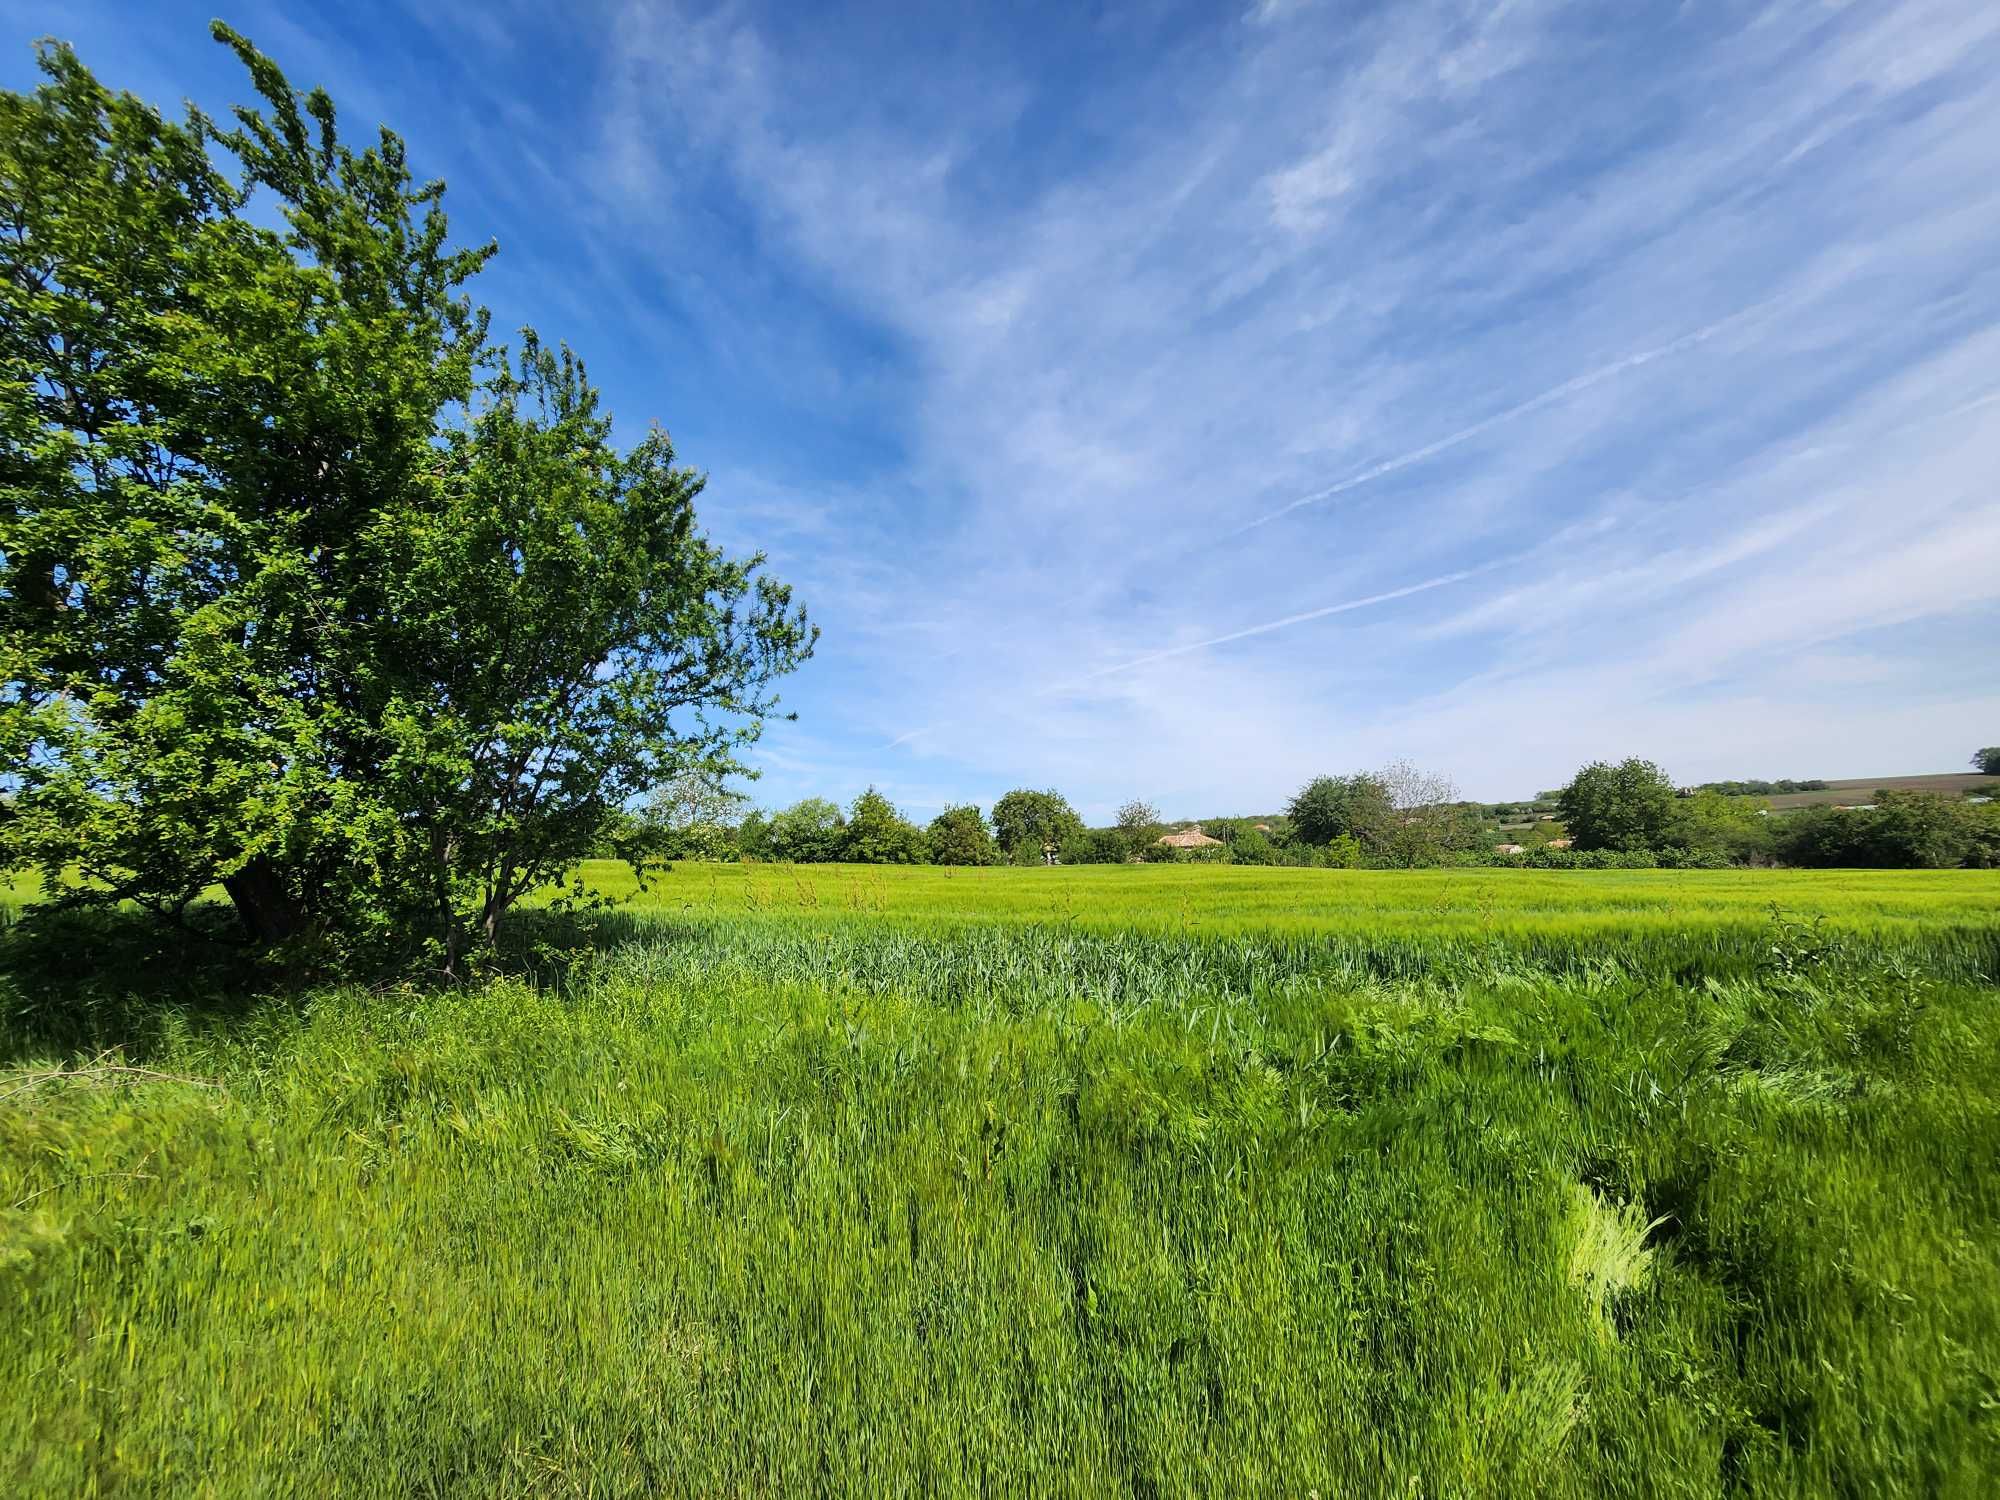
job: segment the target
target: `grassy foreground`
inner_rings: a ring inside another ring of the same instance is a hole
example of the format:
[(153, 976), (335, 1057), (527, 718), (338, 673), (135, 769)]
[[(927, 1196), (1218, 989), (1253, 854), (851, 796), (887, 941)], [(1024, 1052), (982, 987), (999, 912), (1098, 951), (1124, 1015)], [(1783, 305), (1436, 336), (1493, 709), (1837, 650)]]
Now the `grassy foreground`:
[[(454, 994), (327, 992), (220, 1007), (98, 995), (74, 1017), (15, 987), (0, 1091), (0, 1494), (1514, 1494), (1992, 1494), (2000, 1467), (2000, 876), (1633, 872), (1359, 874), (1201, 869), (994, 872), (682, 869), (584, 955)], [(47, 1078), (117, 1044), (107, 1062), (153, 1071)]]

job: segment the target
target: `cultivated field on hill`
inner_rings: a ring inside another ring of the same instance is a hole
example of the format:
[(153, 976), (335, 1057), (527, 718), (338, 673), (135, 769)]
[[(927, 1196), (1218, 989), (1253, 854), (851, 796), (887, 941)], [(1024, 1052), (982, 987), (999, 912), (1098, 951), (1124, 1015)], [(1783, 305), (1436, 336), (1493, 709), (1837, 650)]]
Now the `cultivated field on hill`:
[(1969, 791), (1992, 784), (1996, 778), (1974, 772), (1855, 778), (1828, 781), (1825, 790), (1773, 794), (1762, 799), (1775, 811), (1818, 805), (1854, 805), (1868, 803), (1877, 790), (1925, 792), (1950, 797), (1958, 797)]
[(2000, 1453), (2000, 873), (1344, 872), (1161, 867), (1010, 871), (684, 866), (595, 932), (555, 927), (509, 971), (461, 989), (226, 995), (126, 978), (5, 991), (0, 1145), (0, 1493), (394, 1494), (1991, 1494)]

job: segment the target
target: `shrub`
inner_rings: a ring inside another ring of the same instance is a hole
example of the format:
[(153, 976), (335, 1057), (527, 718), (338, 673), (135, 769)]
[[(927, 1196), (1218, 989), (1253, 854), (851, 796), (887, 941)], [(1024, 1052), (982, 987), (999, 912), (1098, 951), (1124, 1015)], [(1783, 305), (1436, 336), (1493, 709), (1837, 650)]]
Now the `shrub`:
[(1242, 827), (1237, 830), (1230, 846), (1233, 860), (1238, 863), (1253, 865), (1271, 865), (1280, 862), (1280, 851), (1266, 834), (1253, 827)]
[(1128, 858), (1127, 834), (1123, 829), (1083, 830), (1065, 840), (1059, 848), (1060, 863), (1071, 865), (1124, 863)]
[(1983, 865), (1991, 860), (1996, 824), (1987, 807), (1926, 792), (1886, 789), (1877, 793), (1875, 805), (1866, 809), (1809, 808), (1786, 818), (1775, 836), (1778, 853), (1787, 863), (1820, 867), (1947, 868), (1966, 864)]

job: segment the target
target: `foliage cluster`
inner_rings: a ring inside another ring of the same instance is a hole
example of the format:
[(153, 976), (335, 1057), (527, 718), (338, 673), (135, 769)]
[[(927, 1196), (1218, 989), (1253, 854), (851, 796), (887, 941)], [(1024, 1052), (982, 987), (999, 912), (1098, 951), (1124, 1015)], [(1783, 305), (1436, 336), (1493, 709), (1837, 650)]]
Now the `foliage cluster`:
[(359, 149), (341, 136), (327, 95), (296, 92), (270, 60), (218, 22), (262, 100), (224, 129), (196, 111), (181, 121), (104, 88), (66, 47), (45, 45), (38, 91), (0, 94), (0, 778), (0, 868), (34, 867), (59, 905), (139, 904), (174, 922), (211, 886), (226, 890), (250, 939), (328, 959), (424, 945), (447, 973), (470, 944), (491, 942), (508, 910), (604, 843), (624, 804), (685, 771), (721, 778), (778, 705), (769, 685), (809, 655), (814, 635), (784, 587), (706, 540), (692, 509), (703, 484), (659, 430), (622, 452), (579, 360), (525, 332), (516, 351), (493, 344), (467, 289), (494, 249), (452, 247), (439, 183), (415, 183), (393, 132)]
[(1872, 806), (1861, 808), (1810, 808), (1785, 818), (1779, 828), (1778, 850), (1785, 863), (1808, 867), (1863, 866), (1906, 868), (2000, 868), (2000, 803), (1974, 803), (1932, 793), (1886, 789), (1876, 792)]
[(1558, 801), (1578, 857), (1611, 854), (1648, 858), (1662, 866), (1775, 863), (1807, 867), (1941, 868), (2000, 865), (2000, 805), (1918, 791), (1883, 789), (1870, 807), (1813, 807), (1775, 817), (1753, 800), (1709, 790), (1677, 795), (1667, 774), (1651, 762), (1634, 759), (1615, 765), (1596, 763), (1581, 770)]

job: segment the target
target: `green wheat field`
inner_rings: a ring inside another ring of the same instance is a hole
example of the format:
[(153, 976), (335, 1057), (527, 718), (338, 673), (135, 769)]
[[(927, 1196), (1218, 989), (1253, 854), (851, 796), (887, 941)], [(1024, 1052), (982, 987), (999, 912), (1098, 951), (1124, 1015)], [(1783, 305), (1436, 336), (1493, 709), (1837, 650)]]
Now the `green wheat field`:
[(2000, 873), (1353, 872), (1157, 866), (1018, 871), (685, 865), (606, 918), (541, 924), (504, 970), (470, 987), (264, 994), (79, 946), (67, 977), (17, 966), (0, 983), (0, 1495), (1707, 1495), (1991, 1496), (2000, 1484)]

